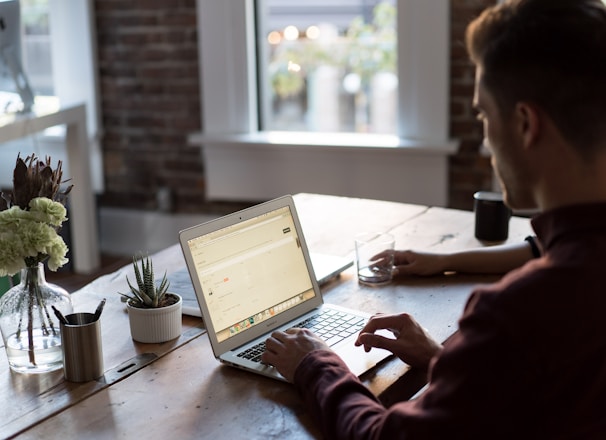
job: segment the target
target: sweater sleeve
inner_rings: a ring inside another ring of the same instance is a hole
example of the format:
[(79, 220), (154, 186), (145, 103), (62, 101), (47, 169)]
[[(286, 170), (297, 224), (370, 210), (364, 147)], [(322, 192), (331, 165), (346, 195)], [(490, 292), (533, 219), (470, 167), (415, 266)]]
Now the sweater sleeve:
[(294, 378), (295, 385), (305, 401), (313, 416), (319, 424), (326, 438), (336, 439), (345, 438), (379, 438), (379, 432), (387, 412), (385, 408), (371, 392), (357, 378), (334, 352), (327, 350), (318, 350), (310, 353), (305, 357), (297, 369)]

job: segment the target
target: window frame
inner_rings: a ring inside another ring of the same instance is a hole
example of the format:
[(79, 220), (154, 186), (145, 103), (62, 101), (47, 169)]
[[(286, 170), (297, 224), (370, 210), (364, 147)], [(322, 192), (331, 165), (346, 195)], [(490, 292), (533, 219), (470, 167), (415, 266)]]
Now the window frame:
[(449, 156), (456, 152), (460, 142), (448, 138), (449, 122), (449, 51), (450, 3), (442, 0), (397, 0), (399, 30), (398, 49), (399, 93), (398, 98), (398, 135), (387, 135), (356, 133), (337, 134), (263, 131), (259, 130), (254, 0), (197, 0), (200, 75), (201, 133), (189, 133), (189, 144), (200, 146), (205, 169), (206, 200), (230, 200), (263, 201), (288, 193), (310, 192), (353, 197), (361, 197), (447, 207), (449, 195)]
[(73, 3), (62, 0), (49, 0), (49, 14), (51, 33), (51, 41), (53, 80), (54, 90), (62, 105), (70, 105), (85, 102), (87, 109), (87, 126), (89, 138), (93, 138), (97, 136), (101, 126), (98, 94), (98, 67), (95, 48), (96, 27), (94, 21), (94, 11), (93, 0), (88, 0)]
[[(256, 60), (255, 9), (255, 0), (231, 0), (227, 2), (218, 2), (214, 0), (197, 0), (201, 84), (202, 128), (205, 133), (216, 135), (259, 132), (257, 72)], [(449, 149), (453, 146), (448, 142), (449, 58), (449, 22), (450, 4), (441, 0), (397, 0), (398, 16), (398, 75), (399, 79), (398, 98), (398, 136), (402, 139), (426, 140), (434, 149), (437, 144)]]

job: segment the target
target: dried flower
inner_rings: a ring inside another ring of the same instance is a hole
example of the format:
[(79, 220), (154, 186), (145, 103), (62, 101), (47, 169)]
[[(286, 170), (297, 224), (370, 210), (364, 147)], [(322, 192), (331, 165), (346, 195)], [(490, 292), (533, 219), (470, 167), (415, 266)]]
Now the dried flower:
[(68, 249), (61, 236), (57, 233), (63, 223), (67, 218), (64, 204), (73, 185), (68, 186), (66, 190), (60, 191), (61, 185), (66, 182), (62, 180), (62, 164), (59, 160), (55, 171), (51, 166), (51, 160), (48, 156), (45, 162), (39, 161), (34, 153), (23, 160), (18, 155), (13, 177), (13, 189), (11, 193), (0, 193), (0, 249), (4, 249), (0, 256), (0, 276), (13, 275), (23, 268), (33, 266), (48, 259), (48, 269), (55, 271), (69, 261), (66, 257)]

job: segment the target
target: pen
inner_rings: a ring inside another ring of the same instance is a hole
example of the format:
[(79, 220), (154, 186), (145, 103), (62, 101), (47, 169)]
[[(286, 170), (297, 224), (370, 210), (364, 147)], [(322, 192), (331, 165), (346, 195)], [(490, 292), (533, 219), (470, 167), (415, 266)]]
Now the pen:
[(99, 319), (105, 304), (106, 300), (107, 299), (103, 298), (97, 308), (94, 315), (93, 321), (95, 321)]
[(51, 306), (56, 316), (59, 320), (59, 321), (65, 325), (69, 325), (69, 323), (67, 320), (59, 310), (53, 305)]

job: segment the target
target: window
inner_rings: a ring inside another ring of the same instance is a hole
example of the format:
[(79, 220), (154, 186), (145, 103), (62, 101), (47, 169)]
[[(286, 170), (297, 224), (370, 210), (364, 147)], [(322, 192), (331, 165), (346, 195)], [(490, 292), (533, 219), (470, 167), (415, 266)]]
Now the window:
[(54, 91), (51, 54), (51, 39), (49, 21), (49, 7), (48, 0), (20, 0), (21, 8), (21, 19), (23, 32), (22, 39), (22, 63), (32, 88), (36, 94), (45, 95), (53, 95)]
[[(62, 105), (86, 103), (88, 133), (90, 141), (90, 155), (93, 186), (96, 192), (102, 192), (103, 188), (102, 160), (98, 137), (100, 126), (97, 97), (96, 76), (97, 65), (93, 50), (94, 34), (94, 22), (92, 14), (92, 2), (86, 1), (68, 2), (64, 0), (20, 0), (22, 33), (21, 37), (22, 55), (22, 65), (35, 95), (54, 95)], [(69, 176), (69, 161), (65, 155), (63, 127), (53, 128), (41, 135), (36, 135), (29, 139), (19, 140), (4, 144), (0, 152), (0, 185), (11, 185), (10, 178), (16, 155), (19, 151), (35, 152), (41, 157), (49, 155), (64, 162), (64, 174)]]
[(21, 24), (22, 28), (21, 41), (23, 67), (35, 95), (57, 96), (62, 105), (87, 102), (87, 110), (89, 135), (94, 136), (98, 129), (96, 94), (96, 61), (93, 56), (94, 29), (90, 2), (76, 2), (72, 5), (62, 0), (20, 0)]
[[(300, 121), (304, 111), (294, 121), (300, 131), (276, 131), (266, 90), (257, 68), (267, 54), (257, 50), (256, 27), (263, 29), (261, 0), (197, 0), (202, 119), (202, 132), (189, 135), (190, 143), (201, 145), (205, 171), (207, 200), (264, 200), (288, 193), (311, 192), (446, 206), (448, 195), (448, 155), (455, 152), (458, 144), (448, 138), (449, 30), (450, 2), (442, 0), (394, 0), (396, 11), (396, 65), (397, 79), (395, 131), (391, 134), (363, 127), (362, 132), (335, 132), (332, 126), (325, 132), (314, 132)], [(308, 0), (304, 2), (286, 2), (290, 7), (332, 4), (359, 4), (360, 0)], [(352, 128), (356, 123), (348, 122), (337, 128)], [(339, 115), (338, 121), (348, 121)], [(375, 5), (377, 1), (364, 2)]]
[(397, 61), (395, 0), (324, 0), (320, 2), (293, 2), (289, 0), (260, 0), (257, 4), (257, 23), (259, 87), (261, 128), (267, 130), (378, 133), (396, 134)]
[[(263, 128), (263, 123), (272, 129), (271, 122), (263, 121), (258, 112), (263, 99), (257, 88), (256, 8), (264, 3), (248, 0), (234, 0), (227, 2), (217, 2), (213, 0), (198, 0), (198, 24), (199, 28), (203, 115), (203, 130), (207, 133), (254, 133)], [(442, 0), (394, 0), (397, 11), (397, 67), (398, 77), (396, 133), (401, 138), (434, 141), (446, 142), (448, 134), (448, 103), (449, 3)], [(361, 2), (341, 0), (340, 4), (352, 4)], [(322, 4), (323, 2), (309, 1), (304, 4)]]

